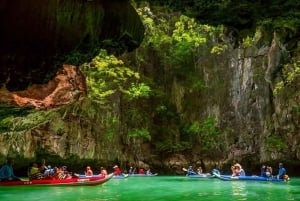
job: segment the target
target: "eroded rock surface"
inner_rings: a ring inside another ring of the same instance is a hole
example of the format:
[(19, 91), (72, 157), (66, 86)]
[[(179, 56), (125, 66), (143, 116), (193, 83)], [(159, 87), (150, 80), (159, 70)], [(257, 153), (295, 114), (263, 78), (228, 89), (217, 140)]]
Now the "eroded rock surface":
[(58, 71), (58, 72), (54, 79), (50, 81), (46, 84), (38, 84), (31, 86), (27, 89), (22, 91), (12, 92), (3, 87), (0, 91), (0, 101), (5, 102), (11, 105), (23, 107), (30, 107), (40, 109), (51, 108), (61, 106), (69, 103), (74, 100), (74, 99), (86, 94), (86, 88), (84, 75), (81, 72), (78, 67), (69, 65), (64, 65), (62, 69)]

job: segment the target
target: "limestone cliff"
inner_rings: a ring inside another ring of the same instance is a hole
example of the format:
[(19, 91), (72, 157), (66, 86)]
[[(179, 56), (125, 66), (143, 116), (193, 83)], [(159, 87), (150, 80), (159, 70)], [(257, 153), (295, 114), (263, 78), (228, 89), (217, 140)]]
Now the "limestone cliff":
[[(277, 30), (262, 33), (260, 29), (248, 42), (236, 44), (232, 30), (224, 28), (224, 33), (219, 37), (203, 31), (207, 40), (204, 46), (199, 46), (193, 59), (184, 60), (183, 65), (167, 60), (165, 56), (170, 48), (167, 43), (157, 47), (152, 44), (129, 55), (131, 64), (137, 62), (136, 69), (152, 81), (153, 92), (159, 94), (148, 99), (139, 99), (130, 104), (119, 92), (108, 98), (109, 104), (105, 105), (86, 99), (75, 102), (60, 109), (49, 111), (42, 111), (38, 114), (34, 113), (30, 116), (15, 118), (12, 124), (10, 115), (4, 120), (5, 126), (0, 136), (0, 154), (4, 156), (14, 156), (31, 160), (46, 155), (49, 163), (55, 164), (60, 162), (58, 158), (77, 167), (78, 161), (90, 160), (96, 168), (100, 164), (111, 165), (118, 162), (124, 169), (132, 164), (139, 165), (143, 162), (148, 164), (160, 171), (181, 173), (182, 168), (190, 164), (206, 166), (208, 172), (214, 165), (226, 171), (235, 160), (242, 163), (248, 174), (258, 174), (261, 163), (265, 162), (276, 168), (278, 160), (286, 162), (289, 173), (295, 174), (300, 156), (299, 137), (300, 106), (299, 97), (299, 71), (294, 81), (289, 84), (289, 76), (283, 75), (299, 70), (299, 45), (294, 39), (299, 36), (298, 32), (286, 34)], [(218, 135), (214, 140), (218, 142), (209, 150), (200, 150), (205, 142), (211, 140), (212, 135), (202, 135), (206, 130), (198, 126), (210, 117), (214, 117), (215, 121), (212, 127), (217, 129)], [(130, 128), (145, 128), (151, 132), (151, 142), (135, 134), (129, 135)], [(283, 90), (277, 95), (276, 85), (283, 80)], [(212, 54), (211, 49), (222, 46), (221, 51)], [(289, 44), (298, 45), (291, 53)], [(297, 60), (298, 69), (292, 65)], [(110, 44), (108, 40), (103, 44)]]

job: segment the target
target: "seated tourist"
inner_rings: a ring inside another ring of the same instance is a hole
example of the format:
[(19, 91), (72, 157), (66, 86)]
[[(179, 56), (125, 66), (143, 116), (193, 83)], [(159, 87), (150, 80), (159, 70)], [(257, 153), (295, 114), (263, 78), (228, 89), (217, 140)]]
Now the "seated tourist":
[(242, 167), (239, 163), (234, 164), (231, 168), (232, 172), (232, 176), (245, 176), (245, 172)]
[(112, 168), (114, 169), (114, 174), (117, 175), (122, 175), (122, 172), (120, 168), (116, 165)]
[(152, 173), (149, 167), (146, 172), (147, 175), (152, 175)]
[(279, 168), (277, 178), (284, 179), (284, 175), (286, 175), (286, 171), (287, 172), (283, 165), (283, 163), (279, 163)]
[(37, 163), (32, 163), (30, 167), (29, 168), (28, 174), (29, 180), (42, 179), (44, 178), (44, 176), (40, 171), (40, 167), (39, 169)]
[(10, 158), (7, 159), (7, 164), (3, 165), (1, 169), (0, 170), (0, 182), (3, 181), (15, 181), (22, 180), (14, 175), (13, 167), (14, 163), (14, 159)]
[(104, 167), (100, 167), (100, 175), (104, 176), (108, 176), (106, 175), (108, 174), (106, 169)]
[(93, 176), (93, 172), (90, 166), (88, 166), (86, 167), (85, 176)]
[(188, 166), (190, 167), (187, 169), (187, 175), (196, 175), (197, 173), (193, 170), (192, 166)]
[(143, 168), (140, 168), (138, 174), (145, 174), (145, 172)]
[(202, 167), (200, 165), (199, 168), (197, 170), (197, 174), (202, 174), (203, 172)]
[(55, 173), (54, 178), (59, 179), (65, 179), (66, 177), (66, 175), (65, 175), (63, 170), (62, 169), (55, 166), (54, 169)]
[(48, 165), (46, 170), (44, 171), (44, 175), (47, 177), (51, 177), (55, 174), (55, 170), (50, 166), (52, 165)]
[(42, 159), (41, 166), (40, 164), (39, 168), (40, 171), (43, 175), (45, 172), (48, 168), (46, 165), (46, 163), (45, 159)]

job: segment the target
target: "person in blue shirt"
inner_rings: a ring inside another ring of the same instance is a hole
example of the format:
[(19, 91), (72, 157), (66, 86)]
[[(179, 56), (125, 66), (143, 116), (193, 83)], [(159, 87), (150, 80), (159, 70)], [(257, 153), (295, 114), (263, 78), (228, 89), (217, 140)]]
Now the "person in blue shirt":
[(197, 173), (193, 170), (192, 166), (188, 166), (190, 167), (187, 169), (187, 175), (196, 175)]
[(0, 181), (16, 181), (21, 180), (21, 179), (14, 175), (13, 168), (14, 163), (14, 159), (10, 158), (8, 158), (7, 163), (8, 164), (3, 165), (1, 169), (0, 170)]
[(283, 163), (279, 163), (279, 169), (278, 173), (277, 178), (284, 179), (284, 175), (286, 174), (286, 170), (283, 166)]

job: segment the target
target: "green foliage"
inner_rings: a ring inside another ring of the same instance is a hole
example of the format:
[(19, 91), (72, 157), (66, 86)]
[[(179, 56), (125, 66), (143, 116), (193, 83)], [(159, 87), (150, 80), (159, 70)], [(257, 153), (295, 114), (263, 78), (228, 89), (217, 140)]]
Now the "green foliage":
[(167, 139), (167, 140), (159, 142), (156, 143), (156, 147), (157, 151), (161, 152), (170, 153), (174, 153), (182, 151), (189, 149), (191, 149), (192, 145), (190, 143), (182, 141), (179, 143), (174, 143), (171, 139)]
[(195, 90), (199, 90), (199, 91), (203, 89), (207, 88), (207, 86), (205, 82), (201, 79), (193, 74), (188, 74), (187, 81), (188, 85), (190, 86), (190, 90), (195, 89)]
[[(146, 65), (149, 63), (154, 63), (151, 61), (159, 61), (155, 68), (162, 71), (167, 68), (170, 75), (172, 72), (178, 81), (183, 81), (184, 85), (192, 90), (202, 90), (205, 86), (204, 81), (200, 78), (202, 72), (201, 68), (197, 68), (199, 63), (204, 56), (207, 55), (209, 46), (213, 45), (212, 54), (220, 54), (227, 49), (227, 45), (218, 43), (219, 39), (223, 36), (223, 26), (214, 27), (197, 23), (197, 21), (184, 15), (180, 15), (164, 11), (153, 14), (149, 7), (144, 7), (137, 9), (143, 21), (146, 31), (144, 40), (140, 47), (136, 52), (136, 56), (141, 63), (139, 65)], [(215, 44), (209, 44), (208, 41), (214, 41)], [(148, 56), (147, 53), (151, 53)], [(159, 82), (159, 77), (157, 81)]]
[(120, 123), (118, 117), (114, 115), (113, 116), (109, 116), (105, 118), (104, 119), (102, 123), (103, 123), (103, 127), (105, 128), (105, 133), (104, 133), (106, 137), (107, 140), (112, 141), (115, 136), (115, 134), (116, 134), (119, 123)]
[(198, 25), (195, 20), (195, 19), (187, 17), (183, 15), (178, 19), (180, 20), (175, 23), (175, 28), (172, 35), (172, 38), (180, 44), (181, 42), (189, 44), (189, 48), (196, 48), (200, 46), (205, 44), (207, 41), (206, 35), (203, 34), (212, 30), (212, 27), (205, 25)]
[[(273, 91), (276, 96), (280, 94), (288, 92), (286, 90), (286, 89), (291, 88), (297, 88), (299, 82), (300, 76), (300, 64), (299, 66), (300, 61), (299, 60), (297, 64), (295, 61), (293, 64), (286, 64), (283, 69), (282, 71), (284, 80), (279, 82), (275, 85), (274, 91)], [(298, 94), (293, 94), (296, 95)]]
[(128, 136), (131, 138), (143, 138), (150, 141), (151, 140), (151, 136), (148, 130), (144, 128), (140, 128), (138, 129), (130, 129), (128, 132)]
[(220, 133), (219, 132), (216, 128), (215, 123), (216, 125), (216, 121), (215, 117), (210, 117), (205, 120), (206, 121), (200, 122), (196, 121), (194, 122), (189, 126), (184, 129), (186, 129), (184, 132), (190, 135), (198, 136), (197, 137), (201, 146), (201, 150), (204, 151), (206, 151), (215, 148), (218, 143), (219, 143), (219, 139), (218, 138)]
[(148, 98), (150, 94), (151, 90), (151, 88), (147, 85), (144, 83), (140, 83), (134, 84), (136, 83), (131, 83), (131, 85), (129, 89), (129, 94), (128, 92), (129, 97), (131, 100), (137, 98), (141, 97), (145, 97)]
[(52, 128), (53, 132), (59, 135), (61, 135), (65, 130), (65, 129), (67, 126), (64, 121), (60, 118), (56, 118), (52, 120)]
[[(4, 114), (2, 115), (3, 119), (1, 119), (0, 124), (0, 131), (3, 132), (11, 132), (26, 131), (31, 129), (32, 128), (50, 121), (50, 119), (54, 118), (55, 112), (56, 111), (38, 111), (21, 108), (5, 107), (0, 109), (1, 112), (8, 111), (5, 109), (11, 108), (11, 110), (4, 118)], [(15, 111), (24, 111), (19, 113)]]
[[(146, 83), (141, 81), (140, 74), (129, 67), (121, 60), (112, 55), (108, 55), (105, 50), (101, 50), (98, 56), (94, 58), (90, 64), (86, 64), (83, 71), (86, 76), (86, 79), (88, 91), (88, 99), (91, 101), (104, 106), (108, 106), (113, 104), (112, 98), (116, 97), (119, 98), (124, 97), (122, 99), (124, 103), (128, 101), (128, 113), (121, 114), (126, 120), (129, 131), (128, 132), (128, 137), (141, 137), (150, 140), (151, 136), (149, 132), (144, 126), (142, 122), (146, 122), (144, 118), (139, 114), (143, 113), (129, 108), (132, 107), (136, 107), (132, 101), (142, 98), (149, 98), (152, 89)], [(102, 122), (103, 126), (105, 129), (105, 134), (109, 140), (113, 139), (119, 123), (118, 117), (113, 116), (113, 119), (106, 117), (104, 122)], [(135, 111), (136, 114), (130, 115), (130, 111)], [(90, 112), (85, 115), (89, 116)], [(95, 109), (96, 113), (99, 109)], [(90, 107), (85, 110), (90, 110)]]
[(213, 46), (211, 50), (211, 54), (221, 55), (227, 48), (228, 50), (228, 45), (224, 44), (218, 44), (215, 46)]
[(260, 29), (257, 29), (253, 36), (249, 35), (249, 32), (247, 36), (242, 39), (241, 47), (246, 48), (248, 48), (252, 46), (255, 46), (258, 40), (262, 37), (262, 33)]
[(95, 57), (89, 65), (88, 64), (84, 65), (83, 71), (86, 76), (86, 79), (88, 91), (88, 98), (99, 103), (103, 104), (107, 104), (110, 97), (118, 93), (122, 93), (127, 95), (131, 98), (148, 97), (151, 90), (147, 84), (143, 83), (139, 83), (140, 77), (139, 73), (132, 70), (128, 67), (126, 67), (123, 61), (118, 59), (112, 55), (107, 55), (107, 52), (105, 50), (101, 50), (98, 56)]
[[(300, 13), (299, 8), (300, 4), (299, 1), (292, 0), (284, 1), (281, 0), (263, 1), (235, 0), (218, 0), (210, 1), (204, 0), (186, 1), (168, 0), (164, 1), (158, 0), (152, 0), (151, 3), (152, 6), (162, 5), (174, 10), (179, 11), (188, 16), (196, 18), (200, 24), (218, 25), (222, 24), (233, 29), (237, 33), (242, 32), (247, 29), (250, 34), (255, 32), (256, 25), (268, 20), (271, 20), (271, 27), (282, 29), (288, 29), (293, 31), (297, 29), (299, 30)], [(136, 2), (140, 2), (140, 0), (136, 0)]]
[(266, 146), (268, 151), (273, 152), (271, 151), (286, 150), (284, 151), (288, 150), (288, 148), (287, 144), (284, 143), (284, 140), (278, 137), (274, 137), (270, 136), (266, 139)]
[(271, 32), (275, 30), (276, 31), (285, 30), (289, 33), (288, 34), (294, 35), (292, 34), (296, 34), (300, 27), (300, 21), (299, 19), (300, 15), (300, 11), (298, 14), (296, 13), (293, 14), (299, 15), (297, 17), (289, 16), (280, 16), (274, 19), (275, 18), (267, 18), (263, 20), (259, 21), (258, 25), (264, 30), (267, 31)]

